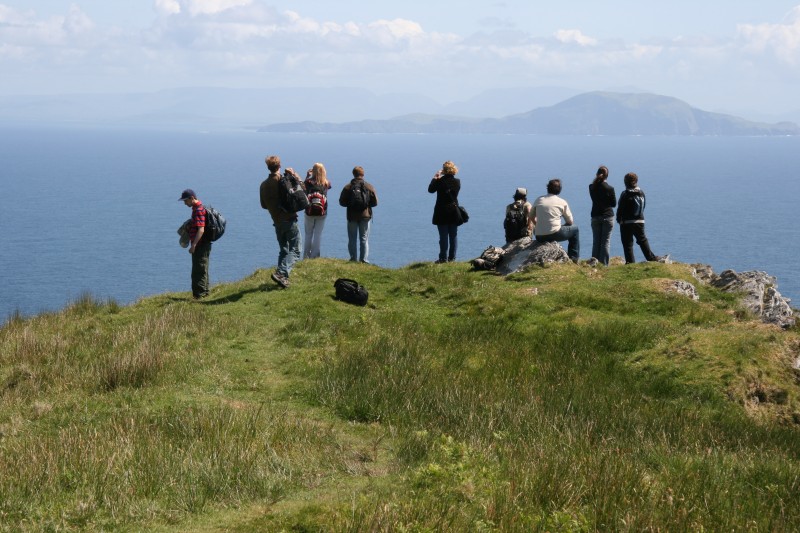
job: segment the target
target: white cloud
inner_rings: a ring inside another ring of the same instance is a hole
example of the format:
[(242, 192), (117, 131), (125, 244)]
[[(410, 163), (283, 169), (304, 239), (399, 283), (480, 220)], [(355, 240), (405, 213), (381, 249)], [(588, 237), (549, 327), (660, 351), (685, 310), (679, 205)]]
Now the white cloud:
[(166, 15), (170, 15), (177, 14), (181, 12), (181, 8), (180, 3), (176, 0), (155, 0), (155, 7), (158, 12)]
[(394, 39), (406, 39), (421, 36), (425, 33), (420, 24), (409, 20), (401, 19), (396, 19), (392, 20), (379, 20), (368, 25), (368, 28), (373, 30), (384, 31), (391, 35)]
[(583, 46), (594, 46), (598, 44), (597, 39), (584, 35), (580, 30), (574, 29), (565, 30), (563, 29), (557, 31), (555, 34), (555, 38), (559, 41), (566, 44), (570, 44), (574, 43)]
[(769, 51), (773, 52), (778, 59), (791, 65), (797, 65), (800, 61), (800, 6), (797, 6), (787, 14), (782, 23), (778, 24), (771, 24), (767, 23), (754, 25), (750, 24), (742, 24), (737, 27), (739, 36), (743, 39), (745, 50), (754, 53), (763, 53)]
[(173, 15), (183, 13), (187, 13), (192, 16), (205, 15), (212, 15), (223, 12), (232, 8), (246, 6), (252, 4), (252, 0), (155, 0), (155, 6), (158, 12), (167, 15)]
[[(708, 85), (746, 71), (749, 78), (763, 79), (766, 72), (776, 82), (798, 76), (784, 66), (800, 63), (800, 6), (779, 24), (741, 25), (726, 38), (691, 35), (664, 40), (634, 40), (595, 38), (574, 27), (540, 35), (518, 29), (486, 29), (469, 35), (428, 31), (420, 22), (406, 18), (377, 18), (366, 21), (329, 20), (298, 10), (280, 11), (263, 0), (151, 0), (158, 14), (150, 27), (135, 29), (108, 28), (96, 23), (76, 5), (60, 16), (40, 16), (33, 9), (15, 10), (0, 2), (0, 72), (10, 73), (0, 91), (23, 90), (25, 82), (30, 87), (68, 78), (77, 86), (85, 79), (86, 86), (124, 88), (134, 83), (155, 89), (180, 85), (264, 86), (276, 83), (290, 85), (295, 80), (312, 80), (321, 86), (359, 84), (374, 90), (437, 91), (472, 92), (499, 86), (569, 85), (577, 88), (637, 84), (645, 88)], [(7, 79), (18, 85), (8, 90)], [(780, 62), (784, 69), (772, 68)]]
[(77, 34), (89, 32), (94, 28), (94, 24), (90, 18), (84, 13), (80, 9), (77, 5), (73, 4), (70, 7), (68, 15), (65, 17), (63, 26), (66, 31), (73, 34)]

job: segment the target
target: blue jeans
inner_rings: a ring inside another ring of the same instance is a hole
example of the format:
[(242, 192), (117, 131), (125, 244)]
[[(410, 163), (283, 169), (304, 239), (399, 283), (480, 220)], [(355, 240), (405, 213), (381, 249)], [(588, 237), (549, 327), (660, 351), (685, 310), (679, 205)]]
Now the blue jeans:
[(357, 244), (360, 243), (360, 254), (358, 258), (361, 262), (368, 262), (368, 255), (369, 249), (368, 240), (371, 224), (371, 219), (364, 219), (356, 222), (348, 221), (347, 225), (348, 233), (348, 249), (351, 261), (356, 261), (357, 253)]
[(280, 250), (278, 259), (277, 272), (288, 279), (294, 263), (300, 259), (301, 247), (301, 235), (297, 221), (295, 220), (275, 223), (274, 225)]
[[(456, 258), (457, 242), (457, 236), (458, 226), (454, 224), (444, 224), (442, 225), (437, 225), (439, 236), (439, 248), (440, 246), (439, 257), (439, 261), (452, 261)], [(448, 243), (449, 245), (449, 255), (448, 252)]]
[(568, 241), (568, 248), (567, 253), (570, 259), (577, 263), (580, 254), (579, 233), (579, 228), (576, 226), (562, 226), (559, 230), (551, 234), (542, 236), (538, 235), (535, 237), (538, 242), (554, 242)]
[(592, 256), (608, 267), (610, 256), (611, 236), (614, 225), (614, 218), (592, 217), (591, 222), (593, 237)]

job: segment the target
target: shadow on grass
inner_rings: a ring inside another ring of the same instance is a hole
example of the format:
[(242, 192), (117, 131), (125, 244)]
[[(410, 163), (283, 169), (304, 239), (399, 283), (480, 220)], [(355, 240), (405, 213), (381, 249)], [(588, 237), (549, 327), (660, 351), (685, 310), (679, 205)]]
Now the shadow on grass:
[(200, 303), (207, 305), (221, 305), (240, 301), (245, 296), (249, 294), (265, 292), (281, 291), (286, 289), (273, 284), (266, 283), (254, 288), (243, 290), (237, 293), (232, 294), (213, 299), (202, 300)]

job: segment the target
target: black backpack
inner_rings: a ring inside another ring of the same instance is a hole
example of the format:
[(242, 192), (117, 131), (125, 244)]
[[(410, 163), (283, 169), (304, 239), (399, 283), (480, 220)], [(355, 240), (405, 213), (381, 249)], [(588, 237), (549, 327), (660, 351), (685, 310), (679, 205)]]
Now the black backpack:
[(289, 213), (295, 213), (303, 210), (309, 205), (309, 201), (300, 181), (297, 177), (291, 174), (284, 173), (279, 182), (279, 204), (281, 209)]
[(521, 238), (527, 234), (528, 222), (528, 218), (525, 214), (524, 209), (525, 203), (518, 201), (510, 205), (507, 211), (504, 223), (506, 242), (512, 242)]
[(361, 306), (366, 306), (368, 299), (368, 290), (353, 279), (340, 278), (335, 281), (334, 286), (336, 295), (336, 299), (349, 303)]
[(366, 183), (363, 179), (358, 180), (354, 179), (351, 181), (350, 196), (348, 207), (355, 211), (363, 211), (370, 207), (371, 195)]
[(226, 220), (222, 214), (211, 206), (205, 206), (206, 214), (206, 224), (204, 234), (208, 240), (212, 242), (217, 240), (224, 234), (226, 227)]

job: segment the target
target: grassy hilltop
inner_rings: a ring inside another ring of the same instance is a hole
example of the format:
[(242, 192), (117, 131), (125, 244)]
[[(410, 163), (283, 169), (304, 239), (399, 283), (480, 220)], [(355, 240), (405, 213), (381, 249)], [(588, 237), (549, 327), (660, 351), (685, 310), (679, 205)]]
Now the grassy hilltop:
[[(800, 373), (792, 367), (800, 355), (800, 334), (765, 325), (740, 310), (735, 297), (695, 283), (689, 265), (649, 263), (598, 269), (569, 264), (533, 269), (505, 278), (470, 270), (469, 264), (415, 264), (395, 271), (326, 259), (298, 262), (289, 290), (277, 290), (264, 269), (241, 281), (215, 287), (209, 299), (196, 304), (185, 293), (156, 296), (125, 307), (84, 297), (59, 313), (9, 320), (0, 330), (0, 530), (313, 531), (686, 531), (792, 531), (800, 522)], [(370, 305), (360, 309), (332, 299), (335, 278), (354, 277), (370, 289)], [(700, 302), (664, 291), (666, 281), (679, 278), (699, 285)]]

